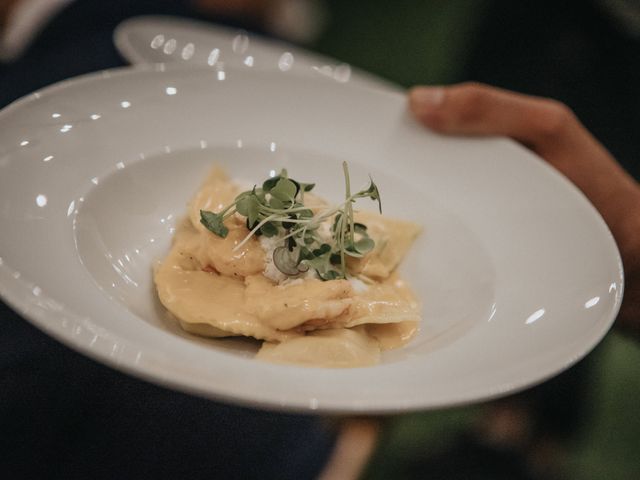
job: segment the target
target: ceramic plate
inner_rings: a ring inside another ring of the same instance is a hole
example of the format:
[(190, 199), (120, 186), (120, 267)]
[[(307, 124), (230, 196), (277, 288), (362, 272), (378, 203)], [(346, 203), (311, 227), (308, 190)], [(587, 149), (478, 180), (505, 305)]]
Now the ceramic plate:
[(343, 83), (350, 82), (373, 88), (397, 88), (389, 82), (354, 68), (347, 64), (303, 49), (290, 44), (241, 30), (210, 23), (176, 17), (155, 15), (135, 17), (124, 21), (114, 31), (114, 42), (121, 55), (133, 65), (163, 63), (173, 66), (189, 66), (204, 67), (219, 71), (231, 69), (249, 69), (263, 71), (285, 71), (307, 76), (327, 76)]
[[(286, 72), (229, 71), (224, 77), (211, 70), (138, 68), (103, 72), (61, 83), (16, 102), (0, 113), (0, 295), (15, 309), (40, 328), (71, 347), (105, 363), (148, 380), (215, 399), (281, 410), (336, 412), (395, 412), (457, 405), (507, 394), (544, 380), (573, 364), (593, 348), (609, 329), (622, 301), (623, 276), (618, 250), (602, 219), (577, 189), (533, 154), (506, 139), (445, 138), (424, 130), (408, 116), (402, 94), (362, 88), (330, 78), (308, 78)], [(336, 370), (275, 365), (253, 360), (256, 344), (235, 340), (207, 340), (182, 333), (165, 315), (154, 294), (151, 266), (166, 254), (176, 221), (185, 213), (187, 202), (213, 164), (223, 165), (234, 177), (254, 182), (285, 166), (294, 178), (316, 182), (319, 193), (331, 199), (342, 196), (341, 161), (350, 162), (352, 184), (366, 184), (369, 172), (380, 187), (385, 213), (421, 223), (425, 229), (401, 268), (424, 304), (421, 332), (407, 347), (386, 353), (378, 367)]]

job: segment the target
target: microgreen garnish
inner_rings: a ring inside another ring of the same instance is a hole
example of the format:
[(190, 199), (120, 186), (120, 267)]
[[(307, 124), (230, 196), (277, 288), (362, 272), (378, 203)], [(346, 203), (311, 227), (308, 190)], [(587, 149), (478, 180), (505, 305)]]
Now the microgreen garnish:
[[(234, 249), (239, 249), (253, 236), (263, 235), (267, 237), (281, 236), (282, 244), (273, 251), (273, 264), (285, 275), (296, 276), (312, 267), (322, 280), (347, 278), (347, 257), (361, 258), (375, 247), (375, 242), (369, 237), (366, 225), (354, 221), (353, 203), (360, 198), (369, 198), (378, 202), (380, 213), (382, 212), (379, 190), (371, 178), (368, 187), (352, 194), (347, 162), (342, 162), (345, 184), (345, 199), (341, 204), (315, 212), (304, 203), (304, 194), (312, 190), (316, 184), (299, 182), (289, 177), (285, 168), (279, 174), (264, 181), (261, 187), (255, 187), (238, 195), (233, 202), (218, 213), (202, 210), (200, 222), (211, 232), (223, 238), (227, 236), (229, 230), (224, 224), (225, 220), (236, 213), (246, 218), (246, 224), (250, 232)], [(319, 229), (325, 221), (331, 224), (328, 234), (322, 234)]]
[(223, 238), (227, 237), (228, 232), (228, 228), (223, 224), (223, 217), (212, 212), (208, 211), (200, 210), (201, 217), (200, 222), (209, 230), (219, 236)]

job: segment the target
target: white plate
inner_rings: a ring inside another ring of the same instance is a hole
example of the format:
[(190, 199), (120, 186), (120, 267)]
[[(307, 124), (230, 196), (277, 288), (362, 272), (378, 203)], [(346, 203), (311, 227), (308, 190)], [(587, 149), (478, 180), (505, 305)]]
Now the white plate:
[(210, 23), (170, 16), (151, 15), (130, 18), (121, 23), (114, 31), (114, 44), (122, 56), (133, 65), (163, 63), (173, 66), (193, 66), (210, 68), (217, 71), (224, 71), (230, 69), (249, 69), (263, 71), (288, 71), (299, 75), (314, 76), (327, 76), (344, 83), (350, 82), (373, 88), (398, 88), (389, 82), (354, 68), (347, 64), (303, 49), (287, 43), (271, 39), (241, 30)]
[[(624, 280), (618, 251), (602, 219), (578, 191), (537, 157), (509, 140), (444, 138), (425, 131), (407, 115), (403, 95), (360, 88), (327, 79), (313, 79), (282, 73), (232, 71), (222, 80), (210, 70), (178, 69), (163, 72), (142, 68), (115, 70), (67, 81), (18, 101), (0, 113), (0, 295), (37, 326), (73, 348), (110, 365), (155, 382), (218, 399), (276, 409), (333, 412), (394, 412), (462, 404), (510, 393), (549, 378), (584, 356), (608, 331), (620, 305)], [(295, 178), (317, 182), (320, 194), (339, 199), (342, 188), (340, 161), (349, 160), (354, 184), (365, 183), (369, 171), (381, 188), (384, 212), (423, 223), (425, 230), (401, 268), (425, 304), (421, 334), (405, 348), (385, 354), (381, 365), (368, 368), (337, 370), (271, 365), (252, 359), (253, 343), (234, 340), (206, 340), (184, 334), (166, 320), (153, 292), (151, 265), (167, 252), (172, 228), (207, 170), (215, 163), (224, 165), (235, 177), (257, 182), (271, 170), (286, 166)]]

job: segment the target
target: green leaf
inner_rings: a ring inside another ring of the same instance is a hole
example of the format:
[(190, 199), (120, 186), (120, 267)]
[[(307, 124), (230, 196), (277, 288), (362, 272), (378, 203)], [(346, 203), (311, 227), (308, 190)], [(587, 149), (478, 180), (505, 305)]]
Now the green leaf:
[[(258, 226), (256, 225), (260, 222), (256, 222), (252, 224), (249, 223), (249, 219), (247, 218), (246, 217), (245, 223), (247, 230), (251, 231), (255, 228)], [(261, 234), (261, 232), (259, 230), (255, 233)]]
[(301, 247), (299, 250), (299, 254), (298, 261), (300, 262), (304, 260), (311, 259), (315, 258), (314, 257), (312, 253), (309, 249), (305, 247)]
[(249, 197), (248, 214), (248, 220), (251, 225), (253, 225), (258, 222), (259, 222), (260, 204), (256, 196), (254, 195)]
[(222, 238), (226, 238), (229, 232), (228, 228), (224, 225), (222, 216), (214, 213), (210, 211), (200, 210), (200, 214), (201, 216), (200, 221), (208, 230)]
[(370, 237), (366, 236), (346, 246), (345, 253), (352, 257), (360, 258), (372, 250), (375, 246), (375, 243)]
[(280, 178), (274, 187), (270, 190), (270, 194), (274, 197), (284, 202), (293, 202), (297, 192), (297, 188), (294, 182), (288, 179), (284, 178)]
[(297, 197), (298, 194), (301, 190), (301, 184), (297, 181), (293, 179), (288, 179), (295, 185), (296, 189), (294, 196), (294, 198)]
[(372, 178), (370, 176), (370, 184), (366, 192), (372, 200), (377, 200), (379, 205), (379, 211), (381, 215), (382, 211), (382, 210), (380, 194), (377, 186), (374, 182)]
[[(282, 223), (283, 229), (284, 227), (287, 231), (288, 230), (292, 228), (296, 225), (294, 222), (291, 222), (285, 221), (283, 219)], [(289, 219), (297, 220), (297, 218), (295, 215), (291, 214), (287, 217), (289, 217)]]
[(334, 233), (338, 231), (339, 229), (339, 225), (341, 221), (342, 215), (342, 213), (337, 213), (335, 216), (334, 221), (331, 228), (332, 233)]
[(243, 196), (238, 200), (236, 205), (236, 209), (238, 213), (248, 218), (248, 224), (252, 226), (255, 225), (258, 220), (259, 215), (260, 211), (260, 203), (257, 197), (253, 192), (249, 192), (249, 194)]
[(235, 197), (235, 201), (236, 203), (240, 201), (246, 197), (251, 195), (255, 192), (251, 191), (246, 191), (242, 192)]
[(316, 254), (316, 251), (311, 251), (309, 256), (308, 254), (306, 259), (305, 257), (305, 262), (313, 268), (322, 270), (326, 269), (329, 265), (329, 258), (330, 256), (329, 251), (319, 255)]
[(285, 207), (284, 203), (279, 199), (273, 196), (272, 196), (269, 201), (269, 207), (270, 207), (277, 210), (283, 210)]
[(362, 258), (364, 255), (358, 251), (357, 250), (353, 244), (346, 246), (344, 250), (345, 254), (351, 257), (358, 258)]
[(263, 182), (262, 190), (266, 193), (270, 193), (271, 190), (277, 183), (281, 178), (279, 175), (270, 178)]
[(356, 222), (354, 224), (354, 233), (361, 234), (367, 234), (367, 229), (366, 225)]
[(331, 247), (328, 243), (323, 243), (320, 247), (312, 251), (313, 255), (317, 257), (319, 257), (331, 251)]
[(327, 281), (342, 278), (342, 275), (338, 272), (334, 270), (328, 270), (325, 272), (316, 271), (321, 279)]
[(266, 237), (272, 237), (278, 234), (278, 229), (275, 224), (271, 222), (266, 222), (268, 223), (263, 224), (260, 228), (261, 233)]
[(241, 215), (247, 217), (248, 215), (248, 196), (246, 195), (240, 195), (236, 200), (236, 211)]
[[(331, 260), (335, 254), (331, 254), (330, 246), (328, 251), (326, 251), (326, 247), (322, 248), (322, 247), (311, 252), (311, 256), (307, 255), (302, 261), (303, 264), (307, 265), (315, 270), (320, 278), (324, 280), (331, 280), (339, 278), (342, 278), (342, 274), (338, 273), (333, 267)], [(321, 251), (325, 252), (318, 255), (315, 255)]]
[(313, 268), (317, 271), (326, 271), (329, 265), (326, 259), (322, 257), (312, 257), (310, 258), (306, 258), (301, 261), (312, 268)]
[(375, 244), (374, 240), (369, 237), (364, 237), (356, 241), (354, 245), (358, 252), (365, 254), (372, 250), (375, 246)]
[(264, 190), (261, 188), (256, 188), (254, 185), (254, 193), (258, 199), (261, 204), (266, 204), (266, 199)]

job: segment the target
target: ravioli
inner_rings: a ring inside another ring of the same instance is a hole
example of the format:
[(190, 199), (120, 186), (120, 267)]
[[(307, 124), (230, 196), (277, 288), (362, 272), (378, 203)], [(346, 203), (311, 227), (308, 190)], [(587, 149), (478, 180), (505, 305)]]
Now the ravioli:
[[(266, 243), (249, 234), (248, 221), (237, 212), (224, 218), (224, 226), (229, 231), (224, 238), (209, 231), (201, 222), (201, 209), (219, 213), (242, 193), (221, 168), (214, 168), (189, 204), (188, 214), (177, 230), (170, 253), (156, 268), (154, 278), (159, 300), (186, 332), (210, 337), (245, 336), (265, 341), (256, 358), (264, 361), (330, 368), (362, 367), (379, 363), (381, 351), (403, 346), (416, 334), (420, 320), (420, 305), (409, 287), (395, 271), (421, 229), (419, 225), (367, 212), (356, 212), (354, 216), (358, 223), (366, 225), (376, 247), (361, 258), (350, 258), (347, 264), (350, 273), (348, 279), (321, 280), (313, 269), (290, 277), (282, 275), (276, 278), (269, 274), (274, 253), (265, 249)], [(320, 215), (328, 203), (308, 193), (309, 205), (313, 204), (313, 215)]]
[[(158, 268), (155, 274), (155, 282), (160, 302), (183, 324), (191, 325), (186, 329), (196, 333), (203, 333), (210, 331), (214, 336), (237, 335), (250, 336), (261, 340), (282, 341), (297, 335), (297, 333), (278, 330), (265, 324), (244, 308), (245, 290), (244, 280), (198, 269), (190, 269), (189, 252), (183, 249), (182, 236), (179, 231), (170, 254)], [(211, 326), (214, 330), (205, 329), (204, 325)]]
[(354, 273), (358, 273), (379, 281), (387, 278), (394, 272), (422, 230), (420, 226), (415, 223), (386, 217), (375, 213), (362, 211), (355, 214), (356, 221), (367, 225), (371, 236), (376, 244), (374, 251), (362, 259), (354, 259), (350, 265)]
[(361, 367), (374, 365), (378, 363), (380, 358), (380, 348), (378, 342), (362, 328), (341, 328), (341, 329), (314, 330), (305, 336), (296, 338), (282, 343), (271, 343), (265, 342), (257, 355), (258, 359), (275, 363), (293, 363), (301, 365), (330, 368)]

